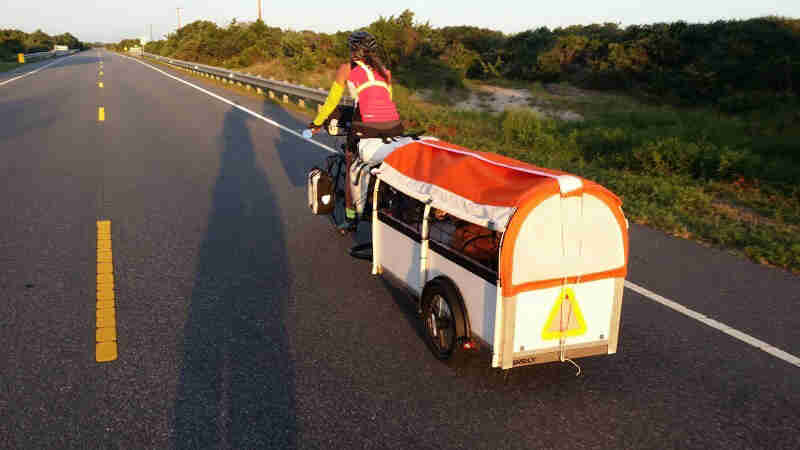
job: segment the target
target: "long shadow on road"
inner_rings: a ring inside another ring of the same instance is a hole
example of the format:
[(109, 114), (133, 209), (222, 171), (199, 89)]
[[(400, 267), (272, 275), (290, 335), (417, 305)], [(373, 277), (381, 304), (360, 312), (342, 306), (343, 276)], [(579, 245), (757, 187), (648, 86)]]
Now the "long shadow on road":
[[(296, 187), (305, 185), (307, 172), (315, 165), (321, 166), (327, 153), (315, 147), (305, 144), (296, 137), (289, 134), (282, 130), (278, 130), (279, 136), (275, 144), (279, 161), (291, 185)], [(301, 119), (279, 106), (266, 99), (262, 105), (261, 114), (281, 124), (300, 131), (305, 127), (305, 123), (299, 123)], [(319, 136), (314, 138), (318, 140)]]
[(265, 175), (257, 166), (253, 142), (247, 127), (248, 115), (232, 108), (226, 115), (221, 139), (224, 150), (212, 200), (213, 204), (206, 237), (201, 247), (195, 281), (184, 334), (183, 363), (174, 412), (173, 448), (290, 448), (296, 445), (295, 395), (294, 372), (286, 324), (289, 294), (285, 237), (277, 200)]

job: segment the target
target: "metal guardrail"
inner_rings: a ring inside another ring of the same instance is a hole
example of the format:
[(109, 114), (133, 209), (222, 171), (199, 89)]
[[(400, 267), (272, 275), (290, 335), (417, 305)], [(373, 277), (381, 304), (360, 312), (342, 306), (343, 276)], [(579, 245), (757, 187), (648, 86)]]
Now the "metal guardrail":
[(42, 52), (37, 52), (24, 54), (25, 59), (37, 58), (46, 57), (50, 57), (54, 56), (54, 52), (52, 51), (46, 51)]
[[(287, 82), (264, 78), (260, 76), (238, 72), (227, 69), (179, 60), (149, 53), (143, 51), (142, 56), (163, 62), (173, 66), (223, 79), (229, 82), (235, 82), (242, 85), (247, 85), (270, 92), (277, 92), (294, 97), (315, 102), (321, 104), (325, 102), (328, 94), (326, 90), (299, 85), (295, 85)], [(345, 96), (340, 103), (352, 105), (354, 100)]]
[(75, 49), (76, 50), (66, 50), (68, 51), (60, 50), (56, 50), (23, 54), (24, 60), (25, 62), (29, 62), (41, 59), (45, 59), (60, 56), (69, 55), (77, 52), (79, 50)]

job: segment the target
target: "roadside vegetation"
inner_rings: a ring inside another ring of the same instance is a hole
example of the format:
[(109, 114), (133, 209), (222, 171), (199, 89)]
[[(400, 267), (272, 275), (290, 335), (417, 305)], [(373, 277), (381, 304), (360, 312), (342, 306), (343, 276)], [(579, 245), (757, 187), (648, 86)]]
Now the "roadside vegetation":
[(18, 67), (17, 58), (19, 53), (30, 53), (48, 51), (52, 51), (55, 45), (66, 45), (71, 49), (85, 49), (87, 46), (70, 33), (64, 33), (59, 35), (51, 36), (40, 30), (30, 33), (26, 33), (22, 31), (13, 29), (0, 29), (0, 71), (6, 71)]
[[(683, 237), (735, 250), (754, 260), (800, 272), (800, 108), (796, 90), (800, 83), (800, 20), (773, 17), (702, 24), (673, 23), (621, 28), (611, 24), (532, 30), (510, 36), (495, 31), (470, 27), (433, 28), (413, 21), (413, 13), (408, 11), (396, 17), (382, 18), (365, 27), (379, 38), (395, 77), (395, 98), (408, 127), (472, 148), (505, 154), (537, 165), (569, 171), (600, 182), (620, 196), (630, 219)], [(331, 34), (282, 30), (258, 22), (221, 27), (200, 20), (184, 27), (164, 40), (146, 44), (146, 52), (231, 68), (327, 89), (338, 65), (347, 58), (346, 32)], [(478, 104), (489, 105), (498, 86), (525, 94), (523, 103), (501, 110), (459, 107), (468, 97), (478, 95)], [(122, 41), (119, 48), (130, 46), (133, 41)]]
[(20, 66), (21, 65), (17, 62), (5, 61), (0, 61), (0, 72), (2, 72), (14, 69)]

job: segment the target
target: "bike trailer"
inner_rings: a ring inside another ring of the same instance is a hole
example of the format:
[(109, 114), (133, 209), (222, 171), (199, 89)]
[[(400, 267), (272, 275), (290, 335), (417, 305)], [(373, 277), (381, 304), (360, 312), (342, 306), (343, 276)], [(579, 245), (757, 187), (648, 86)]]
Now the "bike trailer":
[[(420, 299), (424, 320), (430, 314), (429, 340), (446, 340), (435, 354), (443, 359), (455, 352), (481, 343), (492, 350), (492, 367), (507, 368), (617, 352), (621, 307), (628, 257), (628, 224), (621, 209), (621, 200), (597, 183), (559, 171), (540, 168), (497, 154), (473, 151), (431, 138), (424, 138), (401, 147), (387, 156), (378, 170), (373, 197), (373, 272), (399, 281)], [(455, 332), (451, 341), (443, 338), (449, 328)], [(426, 305), (434, 300), (446, 307)]]

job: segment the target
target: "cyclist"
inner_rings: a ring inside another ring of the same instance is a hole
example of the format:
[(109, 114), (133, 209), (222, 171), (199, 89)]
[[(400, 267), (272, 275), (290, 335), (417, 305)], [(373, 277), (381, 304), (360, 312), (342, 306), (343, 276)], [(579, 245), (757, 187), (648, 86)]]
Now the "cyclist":
[(392, 100), (391, 73), (384, 65), (378, 55), (378, 44), (373, 35), (364, 31), (358, 31), (351, 34), (348, 39), (350, 54), (350, 61), (340, 66), (326, 101), (315, 118), (309, 125), (313, 133), (318, 132), (322, 124), (335, 109), (341, 99), (346, 84), (356, 104), (356, 115), (352, 124), (352, 128), (356, 136), (348, 139), (346, 158), (347, 163), (345, 196), (346, 220), (338, 227), (344, 231), (354, 230), (356, 223), (356, 213), (350, 188), (350, 169), (355, 157), (352, 153), (357, 150), (362, 160), (374, 163), (386, 156), (380, 149), (386, 142), (386, 138), (401, 135), (403, 131), (396, 106)]

